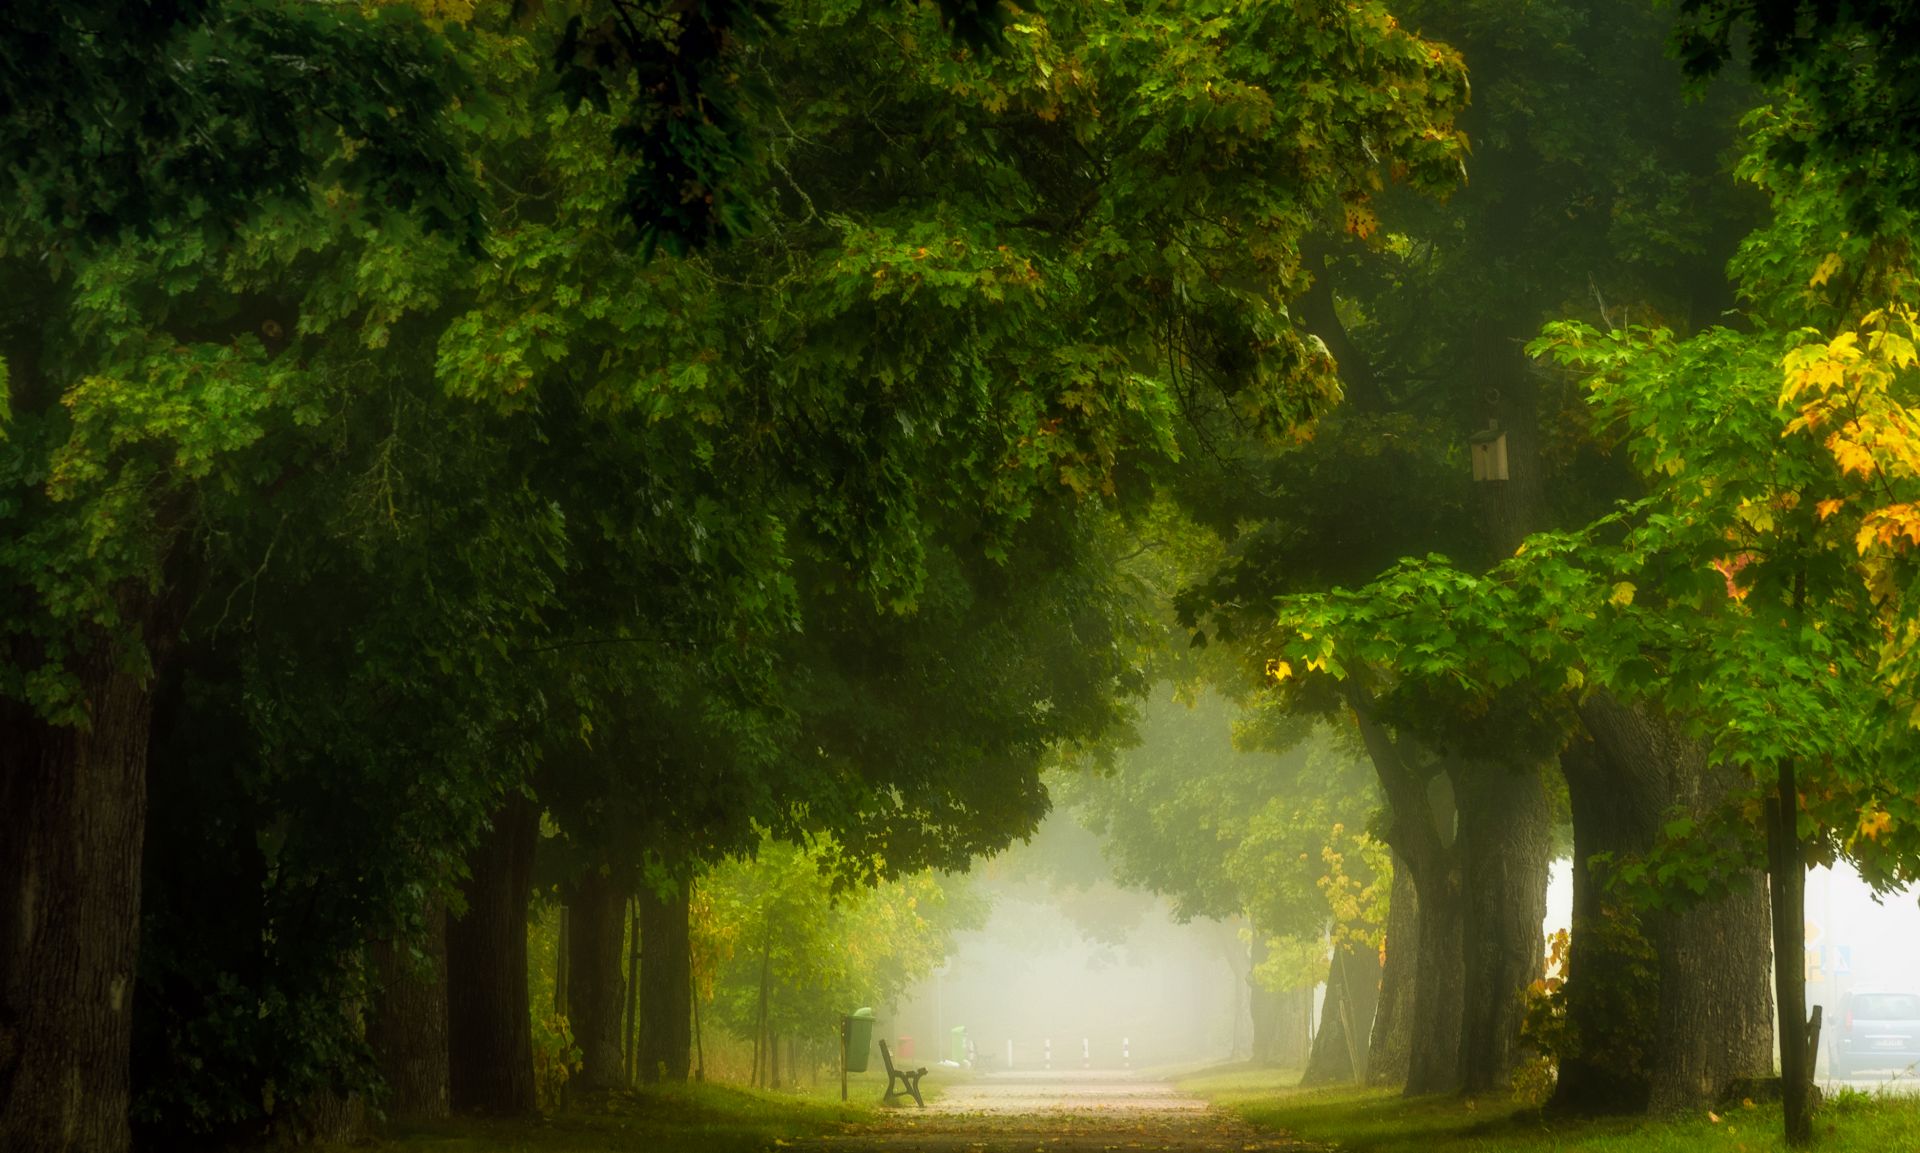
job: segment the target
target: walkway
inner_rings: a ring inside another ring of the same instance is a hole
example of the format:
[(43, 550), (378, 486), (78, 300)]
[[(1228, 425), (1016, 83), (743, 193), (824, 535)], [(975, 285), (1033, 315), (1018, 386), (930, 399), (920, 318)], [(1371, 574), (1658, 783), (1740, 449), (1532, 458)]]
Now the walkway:
[(1100, 1153), (1147, 1150), (1177, 1153), (1309, 1153), (1314, 1147), (1264, 1134), (1200, 1099), (1180, 1093), (1169, 1083), (1120, 1072), (1000, 1073), (949, 1088), (924, 1111), (909, 1105), (889, 1112), (884, 1121), (835, 1137), (793, 1144), (809, 1153), (879, 1153), (897, 1149), (919, 1153)]

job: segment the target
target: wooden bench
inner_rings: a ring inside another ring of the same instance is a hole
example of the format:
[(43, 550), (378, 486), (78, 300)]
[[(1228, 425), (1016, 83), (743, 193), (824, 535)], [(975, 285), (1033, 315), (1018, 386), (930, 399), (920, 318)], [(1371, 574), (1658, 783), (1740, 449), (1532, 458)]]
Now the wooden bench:
[[(877, 1043), (889, 1077), (888, 1087), (882, 1102), (891, 1105), (897, 1098), (911, 1095), (919, 1107), (925, 1108), (919, 1084), (927, 1069), (902, 1070), (895, 1068), (886, 1040), (882, 1039)], [(896, 1081), (904, 1088), (896, 1093), (894, 1087)]]

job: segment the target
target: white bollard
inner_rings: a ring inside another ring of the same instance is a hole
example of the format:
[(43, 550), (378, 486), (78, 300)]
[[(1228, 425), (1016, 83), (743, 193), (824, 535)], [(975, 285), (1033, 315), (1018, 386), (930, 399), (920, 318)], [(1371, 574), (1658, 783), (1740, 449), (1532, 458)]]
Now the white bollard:
[(1090, 1068), (1090, 1043), (1088, 1038), (1083, 1037), (1083, 1068)]
[(1051, 1066), (1051, 1042), (1049, 1038), (1044, 1041), (1044, 1052), (1043, 1069), (1050, 1070)]
[(1130, 1038), (1123, 1038), (1123, 1067), (1130, 1068)]
[(1014, 1042), (1009, 1038), (1006, 1043), (1006, 1049), (1007, 1053), (1006, 1062), (1006, 1070), (1011, 1072), (1014, 1068)]

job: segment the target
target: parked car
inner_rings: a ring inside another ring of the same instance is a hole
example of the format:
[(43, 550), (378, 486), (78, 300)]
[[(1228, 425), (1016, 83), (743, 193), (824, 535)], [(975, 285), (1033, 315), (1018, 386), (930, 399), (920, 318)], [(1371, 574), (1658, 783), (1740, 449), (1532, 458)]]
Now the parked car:
[(1841, 996), (1836, 1014), (1823, 1026), (1829, 1031), (1829, 1075), (1840, 1079), (1867, 1070), (1902, 1071), (1920, 1065), (1920, 993), (1859, 990)]

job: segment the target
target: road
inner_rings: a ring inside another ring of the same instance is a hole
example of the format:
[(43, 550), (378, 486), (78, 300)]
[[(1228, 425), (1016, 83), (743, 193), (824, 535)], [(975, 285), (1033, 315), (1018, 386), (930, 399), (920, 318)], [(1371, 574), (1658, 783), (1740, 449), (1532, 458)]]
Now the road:
[(1840, 1089), (1849, 1089), (1871, 1093), (1886, 1093), (1911, 1096), (1920, 1094), (1920, 1068), (1910, 1068), (1898, 1071), (1890, 1070), (1884, 1072), (1862, 1073), (1848, 1079), (1838, 1080), (1822, 1077), (1819, 1083), (1824, 1093), (1832, 1093)]
[(950, 1088), (924, 1111), (910, 1105), (891, 1112), (879, 1123), (829, 1138), (792, 1144), (811, 1153), (879, 1153), (883, 1150), (907, 1150), (919, 1153), (1081, 1153), (1159, 1150), (1186, 1153), (1310, 1153), (1317, 1148), (1256, 1130), (1202, 1100), (1179, 1092), (1169, 1083), (1121, 1072), (999, 1073)]

